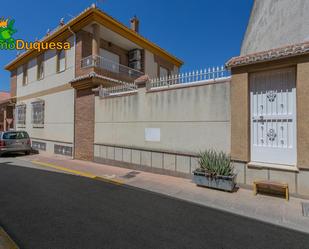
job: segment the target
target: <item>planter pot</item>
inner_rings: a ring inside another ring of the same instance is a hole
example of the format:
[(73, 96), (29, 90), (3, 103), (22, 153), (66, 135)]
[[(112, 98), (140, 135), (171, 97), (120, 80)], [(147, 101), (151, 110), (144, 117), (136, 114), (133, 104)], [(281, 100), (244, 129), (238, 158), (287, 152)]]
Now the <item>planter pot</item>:
[(202, 186), (210, 188), (218, 189), (226, 191), (232, 192), (236, 184), (236, 174), (229, 176), (221, 176), (219, 175), (215, 176), (211, 176), (210, 174), (196, 170), (194, 171), (193, 172), (193, 180), (198, 186)]

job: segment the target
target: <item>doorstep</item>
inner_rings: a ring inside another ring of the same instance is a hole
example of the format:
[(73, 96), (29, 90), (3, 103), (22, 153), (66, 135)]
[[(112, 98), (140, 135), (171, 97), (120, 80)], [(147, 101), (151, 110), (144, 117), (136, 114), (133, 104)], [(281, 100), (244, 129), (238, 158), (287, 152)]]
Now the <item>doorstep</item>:
[(248, 166), (249, 167), (263, 169), (269, 169), (289, 171), (295, 172), (299, 172), (299, 169), (295, 166), (297, 165), (293, 165), (275, 164), (270, 163), (254, 162), (250, 162), (247, 164)]

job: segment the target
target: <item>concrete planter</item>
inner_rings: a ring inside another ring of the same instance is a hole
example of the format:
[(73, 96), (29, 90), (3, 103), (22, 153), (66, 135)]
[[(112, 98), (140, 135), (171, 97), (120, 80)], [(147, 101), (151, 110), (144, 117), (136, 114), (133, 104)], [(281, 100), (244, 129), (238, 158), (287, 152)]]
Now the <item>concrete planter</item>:
[(194, 170), (196, 171), (193, 171), (193, 180), (198, 186), (202, 186), (226, 191), (232, 192), (236, 184), (236, 174), (229, 176), (219, 176), (221, 175), (214, 176), (204, 172), (198, 170)]

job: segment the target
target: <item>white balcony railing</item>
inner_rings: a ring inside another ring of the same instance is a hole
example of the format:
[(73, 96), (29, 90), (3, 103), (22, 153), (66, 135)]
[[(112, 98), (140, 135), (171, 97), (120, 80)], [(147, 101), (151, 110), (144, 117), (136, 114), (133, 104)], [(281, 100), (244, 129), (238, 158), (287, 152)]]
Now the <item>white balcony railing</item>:
[(123, 83), (123, 84), (111, 87), (105, 88), (104, 89), (101, 85), (98, 89), (100, 98), (101, 97), (102, 98), (110, 96), (114, 96), (137, 92), (137, 85), (133, 83)]
[(123, 76), (126, 77), (134, 78), (135, 79), (143, 75), (143, 73), (139, 71), (123, 65), (110, 60), (100, 56), (91, 56), (93, 55), (86, 57), (81, 60), (81, 67), (84, 68), (91, 67), (95, 67), (103, 69)]
[(230, 77), (230, 72), (222, 66), (220, 67), (215, 67), (202, 70), (198, 70), (187, 73), (183, 73), (174, 75), (171, 75), (164, 77), (150, 79), (149, 85), (149, 89), (158, 88), (166, 88), (174, 86), (179, 86), (182, 84), (196, 84), (205, 83), (209, 82), (210, 83), (214, 81), (226, 79)]

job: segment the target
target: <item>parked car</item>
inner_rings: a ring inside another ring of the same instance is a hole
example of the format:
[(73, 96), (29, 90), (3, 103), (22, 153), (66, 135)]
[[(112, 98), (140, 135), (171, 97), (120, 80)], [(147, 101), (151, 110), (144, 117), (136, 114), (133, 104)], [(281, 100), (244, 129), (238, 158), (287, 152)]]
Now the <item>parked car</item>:
[(0, 132), (0, 156), (6, 153), (23, 152), (27, 155), (30, 154), (31, 150), (32, 150), (31, 145), (31, 141), (29, 136), (27, 132), (25, 131), (3, 131), (5, 132)]

